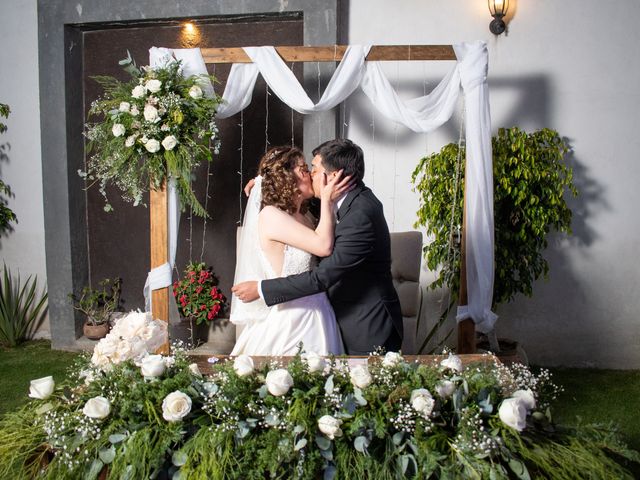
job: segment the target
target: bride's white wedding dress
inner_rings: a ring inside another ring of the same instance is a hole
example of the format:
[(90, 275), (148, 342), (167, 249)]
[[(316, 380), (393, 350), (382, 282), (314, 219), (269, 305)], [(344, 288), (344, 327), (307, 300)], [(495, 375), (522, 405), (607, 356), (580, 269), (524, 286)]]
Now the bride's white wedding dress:
[[(301, 298), (273, 306), (264, 319), (247, 323), (236, 343), (231, 355), (247, 354), (252, 355), (293, 355), (297, 353), (299, 344), (303, 343), (303, 351), (314, 352), (321, 355), (345, 353), (333, 310), (325, 293), (321, 293)], [(309, 253), (286, 244), (281, 275), (277, 275), (261, 249), (258, 255), (268, 278), (272, 278), (305, 272), (313, 268), (316, 259)]]

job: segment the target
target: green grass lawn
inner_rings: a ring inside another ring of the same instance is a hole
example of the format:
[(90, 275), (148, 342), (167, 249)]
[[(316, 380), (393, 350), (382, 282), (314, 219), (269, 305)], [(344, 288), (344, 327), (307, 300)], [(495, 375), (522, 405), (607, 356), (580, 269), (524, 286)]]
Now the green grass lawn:
[[(556, 421), (567, 424), (575, 424), (579, 416), (584, 423), (606, 423), (613, 421), (618, 425), (623, 438), (632, 449), (640, 450), (640, 370), (608, 370), (555, 368), (551, 370), (554, 382), (565, 389), (554, 406), (553, 413)], [(29, 380), (51, 375), (58, 384), (64, 377), (67, 368), (79, 354), (51, 350), (49, 341), (33, 341), (12, 349), (0, 349), (0, 415), (28, 401)]]
[(14, 348), (0, 348), (0, 391), (2, 395), (0, 399), (0, 414), (7, 412), (28, 401), (29, 386), (30, 380), (52, 375), (57, 384), (65, 378), (66, 368), (71, 365), (78, 354), (74, 353), (51, 350), (50, 341), (40, 340), (38, 341), (31, 341)]

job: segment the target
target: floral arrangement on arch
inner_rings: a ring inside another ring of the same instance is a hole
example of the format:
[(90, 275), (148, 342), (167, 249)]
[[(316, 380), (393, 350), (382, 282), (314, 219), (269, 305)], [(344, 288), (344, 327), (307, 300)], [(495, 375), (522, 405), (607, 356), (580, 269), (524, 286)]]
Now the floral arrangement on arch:
[(182, 278), (173, 284), (173, 293), (181, 316), (185, 318), (193, 318), (197, 325), (213, 321), (223, 312), (226, 305), (226, 299), (217, 286), (218, 281), (211, 268), (204, 263), (190, 262), (186, 267)]
[(137, 205), (143, 203), (143, 195), (151, 188), (160, 189), (168, 176), (175, 179), (177, 191), (183, 206), (190, 206), (195, 214), (203, 217), (207, 215), (191, 189), (192, 171), (203, 161), (212, 161), (212, 152), (219, 153), (220, 142), (217, 136), (218, 130), (214, 120), (221, 98), (214, 94), (204, 95), (204, 82), (215, 81), (213, 76), (183, 76), (180, 61), (172, 61), (161, 67), (137, 67), (130, 57), (119, 62), (132, 77), (131, 81), (123, 82), (108, 76), (92, 77), (104, 88), (104, 96), (91, 103), (89, 118), (99, 118), (96, 123), (87, 123), (85, 133), (88, 140), (88, 150), (91, 154), (87, 162), (86, 171), (78, 170), (91, 187), (96, 182), (105, 200), (105, 211), (112, 211), (106, 189), (107, 185), (114, 185), (119, 189), (124, 200)]
[[(487, 355), (483, 361), (464, 365), (459, 357), (433, 358), (431, 363), (408, 362), (395, 351), (355, 361), (302, 353), (288, 360), (274, 358), (258, 367), (252, 358), (244, 355), (212, 365), (209, 373), (190, 361), (185, 348), (174, 344), (171, 355), (155, 355), (151, 350), (130, 358), (126, 345), (113, 345), (120, 361), (105, 366), (87, 356), (80, 359), (68, 378), (57, 386), (52, 376), (31, 381), (31, 403), (0, 418), (0, 478), (178, 478), (251, 479), (278, 478), (314, 480), (320, 478), (428, 479), (457, 478), (499, 479), (564, 478), (633, 479), (632, 474), (617, 461), (640, 462), (640, 454), (626, 448), (612, 429), (601, 426), (562, 427), (551, 422), (550, 403), (558, 391), (545, 370), (535, 374), (522, 365), (506, 367)], [(137, 337), (149, 320), (135, 315), (133, 326), (121, 325), (123, 340)]]

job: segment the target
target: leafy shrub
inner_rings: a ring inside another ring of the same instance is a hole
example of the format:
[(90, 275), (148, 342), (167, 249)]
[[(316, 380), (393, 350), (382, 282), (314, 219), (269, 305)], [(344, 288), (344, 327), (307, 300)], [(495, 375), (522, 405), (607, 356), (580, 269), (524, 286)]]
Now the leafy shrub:
[(47, 309), (46, 304), (48, 295), (46, 290), (38, 297), (37, 278), (29, 276), (23, 286), (19, 274), (15, 279), (5, 264), (0, 285), (0, 344), (13, 347), (32, 337), (44, 320)]

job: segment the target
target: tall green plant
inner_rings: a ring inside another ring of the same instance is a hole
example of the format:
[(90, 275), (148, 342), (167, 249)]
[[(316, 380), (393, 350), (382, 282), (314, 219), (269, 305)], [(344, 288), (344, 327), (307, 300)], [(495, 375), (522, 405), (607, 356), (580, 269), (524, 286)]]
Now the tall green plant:
[[(571, 233), (571, 211), (564, 198), (565, 193), (578, 194), (573, 182), (572, 169), (566, 166), (563, 159), (570, 148), (555, 130), (547, 129), (529, 133), (514, 127), (509, 129), (501, 128), (492, 139), (494, 187), (495, 249), (495, 272), (493, 305), (511, 301), (518, 292), (531, 297), (533, 284), (542, 274), (546, 277), (549, 270), (548, 262), (543, 255), (548, 243), (547, 236), (552, 231)], [(460, 179), (456, 182), (457, 160), (465, 156), (464, 146), (460, 152), (458, 144), (449, 144), (436, 153), (421, 159), (411, 176), (414, 188), (420, 195), (420, 204), (415, 227), (423, 227), (434, 240), (422, 250), (429, 268), (440, 272), (430, 288), (447, 286), (455, 297), (459, 291), (460, 245), (457, 239), (462, 223), (464, 195), (464, 171), (460, 171)]]
[(37, 277), (29, 276), (23, 285), (19, 275), (14, 278), (9, 269), (4, 265), (0, 288), (0, 344), (13, 347), (32, 337), (44, 320), (46, 312), (47, 291), (38, 296)]
[[(15, 214), (7, 205), (7, 199), (3, 197), (10, 197), (13, 195), (9, 186), (0, 179), (0, 235), (11, 229), (11, 222), (17, 222), (17, 218)], [(10, 109), (8, 105), (0, 103), (0, 118), (7, 118), (10, 112)], [(7, 158), (8, 144), (0, 144), (0, 160), (3, 160)], [(7, 126), (0, 121), (0, 134), (5, 132), (7, 130)]]

